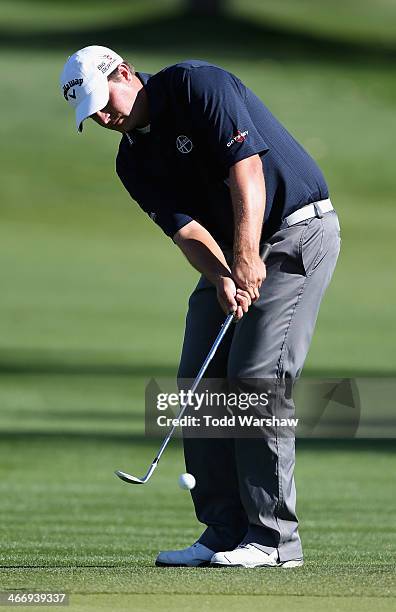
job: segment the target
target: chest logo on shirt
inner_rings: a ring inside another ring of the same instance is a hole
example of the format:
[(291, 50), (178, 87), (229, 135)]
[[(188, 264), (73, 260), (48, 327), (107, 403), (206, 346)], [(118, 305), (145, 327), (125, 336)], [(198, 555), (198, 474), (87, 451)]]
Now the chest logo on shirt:
[(245, 141), (247, 136), (249, 132), (248, 130), (241, 132), (239, 129), (228, 143), (227, 142), (227, 147), (231, 147), (235, 142), (241, 143)]
[(176, 146), (179, 152), (183, 154), (186, 154), (191, 152), (194, 146), (192, 142), (187, 136), (183, 135), (179, 135), (176, 140)]

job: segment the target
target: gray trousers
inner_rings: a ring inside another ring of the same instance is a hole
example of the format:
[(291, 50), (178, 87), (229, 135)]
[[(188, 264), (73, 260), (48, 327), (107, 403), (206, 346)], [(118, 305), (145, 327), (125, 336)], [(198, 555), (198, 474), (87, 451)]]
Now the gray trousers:
[[(310, 345), (321, 301), (333, 273), (340, 248), (340, 233), (337, 215), (334, 210), (319, 218), (313, 218), (289, 227), (283, 227), (268, 240), (274, 246), (267, 261), (267, 277), (261, 288), (260, 298), (250, 308), (248, 313), (229, 331), (209, 367), (206, 376), (212, 378), (296, 379), (300, 374)], [(294, 479), (295, 451), (294, 438), (278, 436), (276, 432), (272, 438), (184, 438), (184, 452), (187, 471), (195, 475), (197, 485), (191, 492), (198, 520), (208, 526), (198, 541), (216, 552), (233, 549), (240, 543), (252, 543), (269, 553), (278, 548), (280, 561), (303, 557), (296, 513), (296, 495)], [(178, 378), (195, 378), (225, 317), (217, 301), (215, 287), (202, 276), (190, 298), (183, 346)], [(225, 253), (229, 261), (233, 254)]]

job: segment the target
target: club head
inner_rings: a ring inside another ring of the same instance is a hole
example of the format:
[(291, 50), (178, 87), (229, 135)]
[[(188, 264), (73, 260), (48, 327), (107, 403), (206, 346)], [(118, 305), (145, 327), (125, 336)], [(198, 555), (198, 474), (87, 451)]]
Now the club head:
[(117, 470), (116, 472), (115, 470), (115, 475), (119, 477), (122, 480), (128, 483), (133, 484), (145, 484), (146, 480), (144, 478), (142, 479), (138, 478), (119, 470)]
[(115, 471), (115, 475), (116, 475), (122, 480), (128, 483), (133, 484), (145, 484), (151, 477), (158, 464), (159, 460), (159, 456), (157, 456), (152, 463), (148, 471), (144, 477), (140, 478), (135, 477), (131, 475), (120, 470)]

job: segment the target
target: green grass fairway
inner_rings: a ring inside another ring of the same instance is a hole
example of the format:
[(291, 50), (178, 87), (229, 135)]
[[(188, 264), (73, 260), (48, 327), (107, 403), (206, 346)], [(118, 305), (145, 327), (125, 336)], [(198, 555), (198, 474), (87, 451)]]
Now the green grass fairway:
[[(395, 520), (388, 474), (396, 469), (393, 449), (389, 443), (299, 443), (297, 481), (300, 495), (299, 511), (303, 519), (301, 532), (305, 548), (306, 565), (295, 570), (157, 569), (153, 563), (159, 548), (186, 546), (200, 534), (200, 528), (193, 515), (188, 493), (177, 488), (177, 476), (183, 469), (181, 448), (177, 442), (169, 449), (151, 482), (144, 487), (129, 487), (114, 477), (111, 471), (119, 467), (142, 474), (152, 459), (155, 445), (137, 436), (87, 434), (2, 436), (1, 491), (2, 588), (61, 589), (70, 592), (74, 609), (108, 605), (113, 593), (115, 609), (127, 607), (127, 600), (135, 608), (135, 594), (140, 609), (154, 610), (165, 594), (169, 609), (202, 609), (202, 594), (210, 609), (234, 603), (237, 609), (239, 594), (251, 602), (266, 604), (268, 595), (278, 608), (285, 609), (299, 598), (308, 597), (306, 610), (314, 609), (314, 602), (341, 602), (341, 609), (375, 600), (377, 609), (385, 610), (396, 590), (394, 578)], [(88, 594), (101, 594), (92, 600)]]
[(172, 244), (138, 208), (115, 177), (114, 159), (119, 137), (88, 123), (83, 136), (75, 134), (73, 114), (58, 91), (58, 77), (66, 56), (85, 44), (111, 44), (142, 71), (154, 72), (164, 66), (194, 56), (226, 67), (250, 85), (323, 167), (342, 226), (342, 252), (336, 273), (324, 301), (304, 373), (316, 376), (392, 376), (395, 372), (395, 207), (396, 53), (394, 0), (230, 0), (224, 20), (189, 19), (180, 12), (179, 0), (58, 0), (3, 0), (0, 13), (1, 126), (0, 153), (0, 462), (0, 589), (63, 590), (71, 594), (70, 610), (196, 611), (241, 610), (380, 612), (395, 609), (396, 522), (394, 504), (395, 440), (298, 441), (296, 480), (306, 565), (294, 570), (158, 569), (153, 564), (159, 549), (188, 546), (202, 531), (194, 516), (189, 494), (177, 488), (177, 477), (184, 469), (180, 440), (173, 440), (151, 482), (145, 487), (129, 487), (112, 474), (116, 468), (144, 474), (160, 443), (144, 437), (144, 390), (150, 377), (175, 377), (182, 339), (186, 304), (197, 277)]

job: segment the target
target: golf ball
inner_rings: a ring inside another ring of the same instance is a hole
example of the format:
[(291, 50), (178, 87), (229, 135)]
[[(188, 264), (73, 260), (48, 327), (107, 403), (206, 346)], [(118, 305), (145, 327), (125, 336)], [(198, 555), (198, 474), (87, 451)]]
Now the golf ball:
[(179, 483), (180, 488), (187, 490), (190, 490), (194, 488), (196, 483), (195, 477), (192, 474), (188, 473), (184, 473), (179, 476), (178, 484)]

